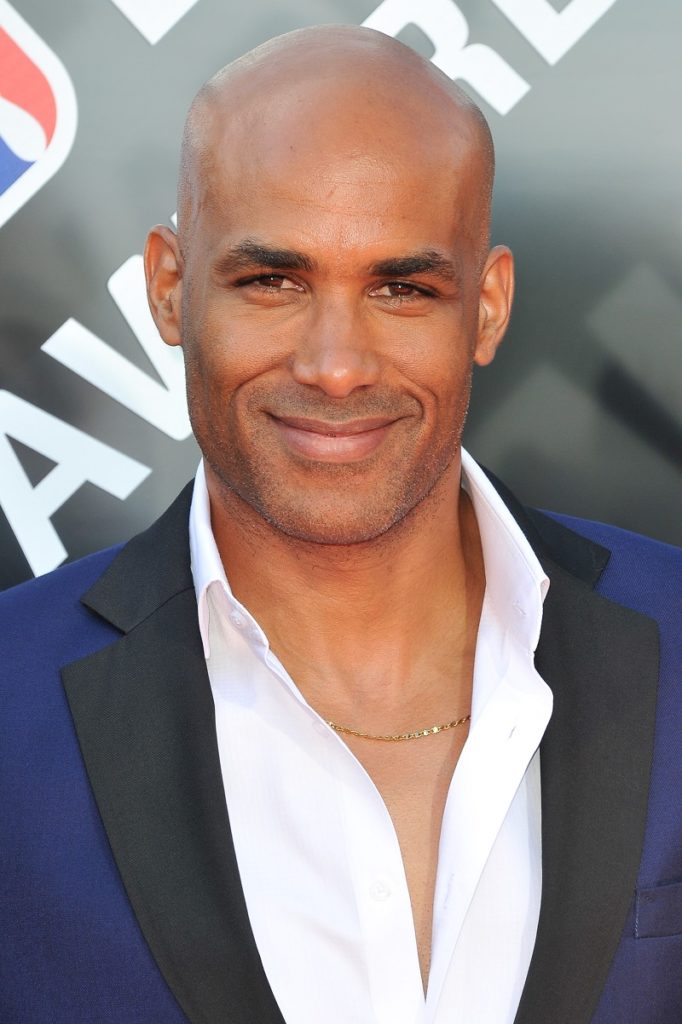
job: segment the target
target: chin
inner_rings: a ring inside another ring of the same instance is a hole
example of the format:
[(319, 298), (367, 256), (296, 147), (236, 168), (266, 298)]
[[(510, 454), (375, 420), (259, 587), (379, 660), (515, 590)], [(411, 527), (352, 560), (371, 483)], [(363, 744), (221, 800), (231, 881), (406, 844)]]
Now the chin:
[(302, 543), (333, 547), (342, 547), (355, 546), (372, 542), (387, 533), (396, 524), (392, 523), (378, 527), (364, 524), (355, 528), (351, 527), (346, 523), (333, 524), (327, 523), (315, 524), (309, 523), (303, 524), (299, 523), (277, 522), (270, 518), (269, 523), (292, 540)]
[(309, 506), (294, 508), (276, 508), (264, 506), (255, 509), (267, 523), (292, 540), (304, 543), (329, 546), (353, 546), (371, 542), (387, 534), (407, 517), (412, 509), (412, 503), (389, 503), (382, 508), (374, 507), (367, 501), (362, 508), (349, 508), (347, 502), (340, 500), (316, 509)]

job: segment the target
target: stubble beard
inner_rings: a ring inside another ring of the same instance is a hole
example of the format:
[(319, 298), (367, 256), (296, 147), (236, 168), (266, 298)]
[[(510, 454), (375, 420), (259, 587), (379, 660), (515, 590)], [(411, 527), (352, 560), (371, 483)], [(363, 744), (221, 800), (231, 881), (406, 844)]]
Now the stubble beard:
[[(256, 428), (249, 432), (248, 444), (239, 442), (240, 432), (233, 405), (218, 431), (205, 428), (201, 417), (192, 413), (197, 410), (188, 373), (188, 397), (195, 436), (219, 486), (225, 510), (239, 520), (244, 527), (262, 533), (264, 527), (305, 545), (353, 546), (375, 541), (399, 527), (408, 528), (418, 518), (422, 527), (435, 512), (437, 488), (459, 450), (469, 401), (471, 374), (451, 413), (449, 429), (440, 432), (438, 443), (425, 452), (404, 452), (378, 479), (378, 485), (369, 489), (361, 485), (382, 458), (381, 450), (360, 463), (330, 464), (302, 462), (292, 468), (301, 481), (301, 470), (311, 482), (288, 487), (277, 474), (266, 467), (281, 464), (281, 449), (270, 431)], [(276, 397), (278, 414), (332, 419), (329, 401), (301, 401), (300, 388), (292, 396), (279, 392)], [(400, 411), (414, 413), (408, 404), (396, 410), (396, 399), (378, 390), (372, 395), (362, 397), (362, 402), (344, 404), (345, 419)], [(256, 423), (265, 396), (258, 392), (247, 404)]]

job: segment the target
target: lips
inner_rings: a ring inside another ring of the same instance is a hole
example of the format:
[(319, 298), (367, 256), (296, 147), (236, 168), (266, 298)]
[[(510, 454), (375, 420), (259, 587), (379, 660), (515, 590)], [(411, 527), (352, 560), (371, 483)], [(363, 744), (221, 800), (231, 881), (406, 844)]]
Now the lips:
[(385, 417), (369, 417), (343, 422), (335, 422), (296, 417), (278, 417), (271, 414), (271, 419), (285, 445), (298, 455), (309, 459), (331, 463), (355, 462), (367, 457), (378, 449), (397, 420)]

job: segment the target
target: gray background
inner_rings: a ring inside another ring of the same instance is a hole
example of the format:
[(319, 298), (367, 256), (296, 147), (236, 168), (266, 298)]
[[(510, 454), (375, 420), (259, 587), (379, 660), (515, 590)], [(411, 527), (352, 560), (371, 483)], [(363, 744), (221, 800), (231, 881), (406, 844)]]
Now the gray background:
[[(682, 315), (682, 208), (679, 115), (682, 6), (675, 0), (619, 0), (555, 66), (549, 66), (489, 0), (458, 0), (470, 27), (470, 41), (490, 44), (531, 84), (529, 92), (504, 118), (482, 102), (497, 142), (498, 172), (493, 239), (509, 243), (517, 256), (518, 290), (512, 326), (494, 365), (476, 373), (466, 446), (529, 503), (614, 523), (682, 545), (682, 402), (680, 346)], [(305, 25), (332, 22), (359, 23), (379, 5), (373, 0), (264, 0), (248, 5), (230, 0), (201, 0), (153, 47), (108, 0), (19, 0), (14, 6), (60, 57), (75, 84), (80, 122), (73, 149), (63, 167), (0, 231), (0, 385), (152, 467), (152, 474), (123, 502), (89, 484), (80, 489), (52, 518), (71, 559), (131, 535), (156, 517), (194, 471), (199, 457), (193, 441), (173, 441), (39, 350), (42, 343), (71, 315), (148, 373), (154, 372), (105, 289), (108, 278), (132, 253), (141, 252), (148, 225), (167, 220), (174, 209), (178, 142), (185, 111), (197, 87), (218, 67), (274, 34)], [(0, 515), (0, 587), (32, 575), (16, 538)], [(34, 484), (51, 466), (43, 456), (15, 445)], [(414, 28), (400, 37), (430, 56), (429, 41)]]

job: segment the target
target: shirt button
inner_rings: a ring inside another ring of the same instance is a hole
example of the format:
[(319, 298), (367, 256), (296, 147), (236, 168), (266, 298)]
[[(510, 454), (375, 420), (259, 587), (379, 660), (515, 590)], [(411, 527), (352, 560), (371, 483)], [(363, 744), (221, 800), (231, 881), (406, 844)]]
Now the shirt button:
[(245, 621), (243, 615), (234, 609), (229, 615), (230, 620), (233, 624), (233, 625), (239, 629), (243, 629)]
[(249, 630), (249, 636), (252, 641), (259, 641), (261, 637), (260, 632), (258, 628), (253, 625)]
[(372, 899), (378, 902), (385, 902), (391, 895), (391, 889), (389, 885), (380, 880), (375, 880), (370, 887), (370, 895)]

